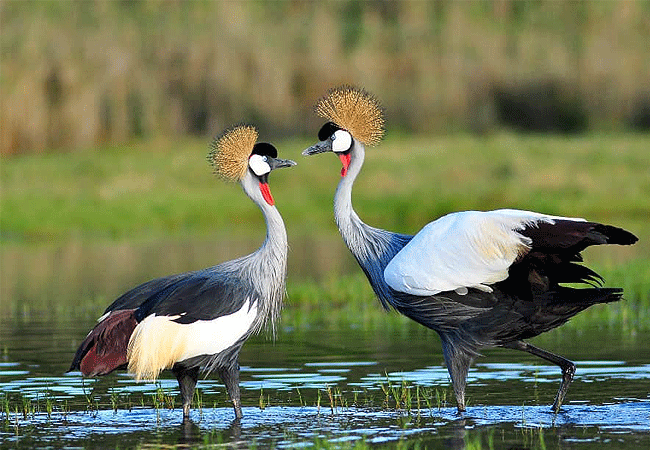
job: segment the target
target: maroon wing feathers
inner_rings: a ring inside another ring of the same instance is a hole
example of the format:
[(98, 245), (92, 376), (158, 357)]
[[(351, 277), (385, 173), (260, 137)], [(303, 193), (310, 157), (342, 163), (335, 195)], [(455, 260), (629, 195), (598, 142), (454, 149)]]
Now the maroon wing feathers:
[(135, 309), (112, 311), (108, 316), (95, 326), (80, 346), (73, 360), (70, 371), (78, 369), (87, 377), (107, 374), (127, 364), (127, 348), (130, 337), (138, 322), (135, 317)]

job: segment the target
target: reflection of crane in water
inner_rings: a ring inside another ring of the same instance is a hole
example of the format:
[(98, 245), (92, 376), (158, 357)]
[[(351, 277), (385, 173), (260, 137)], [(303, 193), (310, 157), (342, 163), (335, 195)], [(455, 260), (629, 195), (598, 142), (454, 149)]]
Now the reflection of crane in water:
[(104, 375), (120, 368), (126, 368), (138, 379), (155, 380), (162, 370), (171, 369), (178, 381), (183, 402), (183, 417), (188, 417), (200, 367), (207, 372), (217, 371), (223, 382), (233, 403), (236, 417), (241, 418), (238, 356), (243, 344), (250, 335), (261, 330), (267, 321), (273, 322), (278, 318), (285, 289), (287, 238), (284, 224), (269, 190), (268, 175), (273, 169), (295, 165), (294, 161), (278, 159), (276, 149), (268, 143), (256, 143), (258, 133), (252, 126), (239, 126), (228, 130), (214, 142), (209, 158), (217, 173), (226, 179), (239, 181), (244, 191), (261, 209), (267, 223), (267, 237), (262, 246), (250, 255), (206, 269), (152, 280), (133, 289), (120, 297), (108, 307), (99, 322), (79, 347), (69, 370), (80, 370), (84, 376)]
[[(579, 219), (552, 216), (525, 211), (503, 210), (484, 212), (471, 211), (449, 214), (430, 223), (414, 236), (399, 234), (371, 227), (361, 221), (351, 205), (352, 186), (363, 165), (366, 145), (377, 144), (383, 135), (383, 115), (377, 100), (364, 90), (345, 86), (333, 90), (316, 104), (317, 113), (328, 120), (318, 133), (319, 142), (304, 151), (304, 156), (331, 151), (340, 158), (343, 168), (334, 200), (335, 219), (344, 241), (359, 263), (384, 307), (394, 309), (438, 333), (441, 339), (444, 356), (451, 378), (459, 411), (465, 411), (464, 394), (469, 367), (481, 348), (497, 346), (525, 351), (559, 366), (562, 371), (562, 381), (553, 405), (554, 412), (559, 410), (575, 371), (575, 365), (569, 360), (533, 346), (523, 340), (557, 327), (579, 312), (594, 304), (616, 301), (622, 297), (622, 289), (597, 287), (602, 281), (601, 276), (577, 262), (582, 261), (580, 252), (589, 246), (603, 244), (633, 244), (638, 238), (623, 229)], [(585, 283), (593, 286), (585, 289), (564, 287), (561, 283)]]

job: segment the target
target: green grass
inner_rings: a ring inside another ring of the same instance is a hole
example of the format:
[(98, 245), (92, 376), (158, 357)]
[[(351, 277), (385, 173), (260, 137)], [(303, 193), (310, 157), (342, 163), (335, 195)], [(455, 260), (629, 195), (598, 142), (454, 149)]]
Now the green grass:
[[(94, 317), (115, 296), (139, 282), (175, 271), (201, 267), (240, 255), (259, 246), (264, 236), (264, 218), (237, 185), (229, 185), (214, 177), (206, 160), (207, 140), (199, 139), (171, 141), (159, 139), (99, 148), (91, 152), (21, 156), (2, 159), (0, 211), (2, 298), (0, 313), (16, 317), (29, 311), (69, 311)], [(366, 164), (355, 185), (353, 202), (359, 215), (370, 225), (413, 234), (429, 221), (449, 211), (511, 207), (569, 216), (580, 216), (625, 227), (641, 238), (635, 246), (589, 249), (585, 255), (587, 262), (605, 277), (608, 285), (625, 287), (627, 301), (590, 310), (577, 316), (568, 326), (580, 326), (586, 321), (615, 326), (631, 331), (650, 328), (650, 156), (650, 138), (642, 135), (594, 135), (575, 137), (499, 134), (482, 137), (455, 135), (440, 137), (404, 136), (389, 132), (386, 141), (367, 151)], [(282, 157), (295, 159), (300, 165), (272, 173), (270, 184), (278, 206), (286, 222), (290, 243), (288, 298), (282, 322), (300, 328), (310, 324), (335, 327), (353, 321), (374, 329), (386, 326), (401, 327), (409, 321), (395, 314), (384, 314), (362, 274), (342, 244), (332, 218), (332, 200), (341, 165), (333, 155), (305, 158), (299, 152), (312, 142), (294, 139), (275, 142)]]
[[(613, 222), (628, 227), (643, 237), (650, 235), (647, 218), (650, 213), (650, 138), (642, 135), (594, 135), (582, 137), (532, 136), (501, 134), (479, 138), (467, 135), (436, 137), (395, 136), (389, 133), (387, 141), (367, 151), (366, 164), (355, 186), (354, 204), (364, 221), (388, 229), (413, 232), (439, 215), (456, 210), (513, 207)], [(130, 145), (105, 147), (90, 151), (4, 158), (0, 171), (2, 186), (0, 228), (4, 242), (44, 243), (71, 240), (134, 239), (213, 234), (262, 234), (261, 215), (236, 185), (229, 185), (215, 178), (206, 160), (208, 141), (196, 139), (175, 141), (161, 140), (138, 141)], [(271, 190), (292, 234), (334, 234), (331, 206), (332, 196), (338, 179), (339, 163), (332, 155), (306, 158), (299, 154), (311, 142), (303, 140), (275, 141), (282, 157), (295, 159), (300, 165), (272, 173)]]

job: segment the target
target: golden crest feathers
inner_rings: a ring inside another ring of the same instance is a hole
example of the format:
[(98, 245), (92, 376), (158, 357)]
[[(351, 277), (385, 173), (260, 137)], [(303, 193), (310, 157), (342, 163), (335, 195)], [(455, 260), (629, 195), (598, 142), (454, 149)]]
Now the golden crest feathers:
[(258, 137), (258, 133), (254, 126), (248, 125), (237, 125), (226, 130), (218, 137), (214, 139), (211, 145), (211, 150), (208, 155), (208, 161), (212, 164), (215, 174), (228, 181), (238, 181), (245, 176), (248, 166), (248, 159), (252, 152)]
[(371, 94), (363, 89), (345, 85), (329, 90), (327, 95), (319, 100), (315, 108), (317, 114), (351, 133), (353, 137), (362, 143), (369, 146), (378, 144), (384, 133), (384, 122), (383, 111), (379, 101)]

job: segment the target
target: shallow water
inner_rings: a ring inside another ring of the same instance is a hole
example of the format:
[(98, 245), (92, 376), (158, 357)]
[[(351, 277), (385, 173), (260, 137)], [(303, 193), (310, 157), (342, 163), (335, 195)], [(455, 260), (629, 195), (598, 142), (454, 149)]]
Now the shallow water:
[[(244, 408), (245, 418), (240, 422), (232, 421), (230, 412), (222, 408), (208, 408), (193, 416), (191, 422), (179, 422), (177, 411), (142, 409), (130, 411), (102, 411), (91, 413), (72, 413), (62, 417), (48, 419), (43, 416), (33, 418), (23, 432), (30, 430), (21, 438), (7, 437), (4, 444), (37, 447), (65, 445), (69, 447), (100, 448), (119, 446), (128, 448), (141, 444), (203, 444), (228, 443), (234, 446), (247, 447), (254, 443), (258, 446), (296, 447), (309, 445), (317, 439), (327, 439), (331, 444), (364, 439), (368, 444), (387, 444), (405, 441), (454, 449), (464, 449), (471, 440), (482, 440), (482, 434), (490, 435), (499, 445), (527, 442), (533, 447), (546, 440), (546, 446), (553, 448), (559, 443), (561, 448), (596, 448), (608, 443), (626, 444), (633, 448), (646, 448), (650, 441), (647, 422), (650, 409), (647, 403), (632, 402), (602, 406), (582, 405), (569, 405), (556, 417), (545, 407), (518, 408), (493, 406), (470, 408), (462, 419), (450, 408), (413, 412), (411, 416), (396, 412), (362, 408), (343, 408), (334, 412), (318, 407), (270, 407), (263, 410), (251, 407)], [(611, 417), (619, 418), (612, 423)]]
[[(191, 255), (185, 260), (155, 258), (156, 267), (150, 267), (151, 246), (117, 247), (4, 249), (0, 309), (0, 448), (172, 448), (229, 446), (234, 447), (350, 447), (361, 441), (376, 447), (408, 447), (458, 449), (521, 448), (541, 449), (650, 448), (650, 335), (629, 335), (619, 329), (560, 329), (534, 339), (536, 345), (574, 360), (579, 367), (560, 414), (549, 411), (560, 381), (560, 369), (530, 355), (503, 349), (488, 350), (473, 366), (468, 377), (468, 411), (462, 416), (457, 415), (437, 335), (413, 323), (372, 330), (350, 318), (337, 327), (311, 324), (299, 329), (280, 325), (275, 342), (261, 335), (247, 341), (240, 356), (244, 419), (236, 422), (223, 386), (213, 375), (199, 381), (200, 401), (196, 401), (189, 422), (182, 422), (177, 383), (168, 373), (158, 383), (137, 383), (121, 372), (97, 380), (66, 372), (78, 345), (101, 311), (122, 288), (157, 273), (171, 273), (207, 265), (211, 251), (189, 251), (184, 247), (169, 253)], [(38, 267), (38, 274), (29, 277), (31, 267)]]
[[(579, 337), (585, 343), (597, 340), (611, 345), (589, 346), (589, 352), (570, 351), (579, 367), (561, 413), (555, 416), (549, 409), (559, 383), (560, 370), (519, 352), (492, 349), (472, 367), (468, 381), (469, 408), (461, 418), (449, 402), (453, 400), (437, 337), (414, 326), (398, 332), (384, 333), (354, 329), (297, 331), (281, 330), (275, 343), (258, 336), (246, 344), (241, 356), (241, 381), (244, 418), (237, 423), (221, 383), (214, 377), (200, 380), (201, 405), (193, 409), (190, 422), (182, 423), (176, 381), (167, 376), (157, 383), (137, 383), (122, 372), (96, 380), (83, 380), (79, 373), (65, 373), (72, 356), (80, 325), (76, 321), (7, 323), (5, 319), (0, 334), (4, 354), (0, 366), (0, 398), (31, 399), (37, 410), (25, 414), (13, 410), (0, 413), (0, 436), (2, 448), (128, 448), (139, 445), (181, 445), (208, 446), (224, 442), (244, 449), (251, 445), (285, 447), (312, 445), (320, 439), (336, 446), (351, 445), (359, 439), (373, 445), (394, 446), (400, 443), (445, 448), (499, 448), (525, 444), (527, 448), (650, 448), (650, 351), (642, 345), (635, 349), (623, 343), (613, 355), (612, 350), (621, 339), (598, 332)], [(154, 408), (151, 398), (160, 393), (175, 398), (175, 410), (164, 405)], [(571, 346), (576, 337), (567, 335), (567, 343), (554, 338), (551, 350)], [(45, 402), (49, 401), (53, 410), (48, 414)]]

